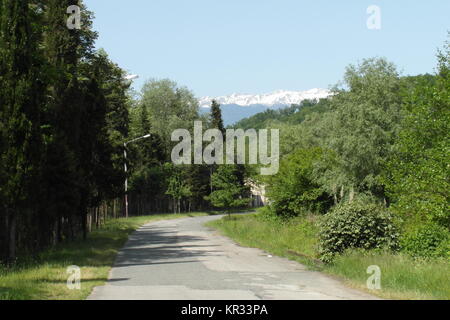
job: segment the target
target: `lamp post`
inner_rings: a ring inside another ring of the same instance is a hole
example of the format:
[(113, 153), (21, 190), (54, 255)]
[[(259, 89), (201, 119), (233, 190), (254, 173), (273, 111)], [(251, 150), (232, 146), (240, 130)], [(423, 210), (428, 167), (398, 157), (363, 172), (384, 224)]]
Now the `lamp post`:
[(124, 161), (125, 181), (125, 217), (128, 218), (128, 176), (127, 171), (128, 173), (127, 158), (127, 145), (134, 142), (151, 137), (150, 133), (146, 135), (124, 143)]

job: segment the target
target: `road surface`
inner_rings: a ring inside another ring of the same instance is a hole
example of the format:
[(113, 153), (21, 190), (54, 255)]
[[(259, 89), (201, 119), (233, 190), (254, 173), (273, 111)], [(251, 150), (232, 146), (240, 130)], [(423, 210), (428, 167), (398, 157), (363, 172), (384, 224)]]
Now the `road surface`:
[(105, 286), (96, 287), (88, 298), (92, 300), (250, 300), (260, 299), (307, 300), (364, 299), (375, 299), (371, 295), (345, 287), (342, 283), (318, 272), (308, 271), (304, 265), (279, 257), (273, 257), (258, 249), (240, 247), (228, 238), (221, 236), (215, 231), (203, 226), (207, 222), (222, 217), (218, 216), (207, 216), (155, 222), (145, 225), (132, 234), (126, 245), (119, 253), (110, 274), (109, 279)]

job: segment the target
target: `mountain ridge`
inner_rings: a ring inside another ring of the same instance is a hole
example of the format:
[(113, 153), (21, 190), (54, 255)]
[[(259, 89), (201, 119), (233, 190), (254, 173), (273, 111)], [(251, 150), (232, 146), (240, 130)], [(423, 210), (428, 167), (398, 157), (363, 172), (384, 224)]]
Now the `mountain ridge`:
[(200, 98), (199, 103), (200, 107), (207, 108), (210, 106), (212, 99), (216, 100), (220, 104), (225, 106), (228, 105), (236, 105), (244, 107), (249, 107), (257, 105), (262, 106), (275, 107), (286, 106), (299, 103), (304, 100), (316, 100), (327, 97), (332, 94), (328, 89), (315, 88), (304, 91), (298, 91), (280, 90), (264, 94), (241, 94), (235, 93), (226, 96), (212, 97), (209, 96)]
[(198, 99), (200, 108), (202, 112), (208, 112), (213, 99), (217, 101), (222, 107), (222, 115), (225, 125), (230, 125), (243, 119), (264, 111), (268, 109), (278, 109), (300, 103), (306, 100), (310, 100), (317, 101), (321, 99), (329, 97), (332, 92), (326, 89), (315, 88), (304, 91), (296, 91), (280, 90), (265, 94), (240, 94), (234, 93), (228, 96), (212, 97), (205, 97)]

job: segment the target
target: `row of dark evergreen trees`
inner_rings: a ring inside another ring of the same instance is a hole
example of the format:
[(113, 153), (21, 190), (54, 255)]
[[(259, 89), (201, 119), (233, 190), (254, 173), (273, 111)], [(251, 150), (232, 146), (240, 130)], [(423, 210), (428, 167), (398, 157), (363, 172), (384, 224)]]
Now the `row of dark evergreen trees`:
[[(225, 136), (225, 130), (220, 106), (216, 101), (212, 101), (211, 114), (203, 114), (199, 112), (198, 102), (187, 88), (179, 88), (175, 82), (166, 79), (161, 80), (149, 80), (143, 87), (140, 98), (131, 110), (130, 121), (130, 136), (139, 137), (151, 133), (151, 137), (128, 145), (129, 175), (129, 211), (131, 215), (142, 215), (154, 213), (169, 212), (173, 213), (222, 209), (228, 209), (235, 198), (244, 198), (249, 196), (244, 187), (246, 174), (246, 169), (244, 165), (228, 166), (199, 164), (183, 165), (173, 165), (171, 158), (172, 148), (178, 143), (170, 141), (171, 132), (178, 128), (185, 128), (192, 132), (193, 121), (202, 121), (204, 130), (217, 127)], [(220, 198), (228, 201), (215, 201)], [(204, 148), (210, 143), (204, 142)], [(229, 193), (232, 188), (235, 193)]]
[(128, 135), (128, 84), (124, 80), (124, 72), (109, 60), (105, 52), (93, 50), (97, 34), (91, 30), (92, 14), (82, 6), (82, 28), (71, 30), (66, 25), (68, 17), (67, 8), (72, 5), (81, 5), (79, 0), (0, 0), (0, 261), (14, 262), (19, 252), (35, 251), (53, 244), (87, 234), (92, 216), (101, 205), (122, 195), (123, 169), (123, 143)]
[[(248, 190), (244, 186), (246, 171), (243, 165), (232, 166), (202, 165), (176, 166), (171, 163), (170, 153), (174, 143), (170, 141), (170, 131), (181, 126), (191, 129), (194, 121), (201, 120), (206, 128), (217, 128), (225, 133), (220, 106), (213, 102), (210, 116), (200, 114), (197, 100), (187, 88), (180, 88), (171, 80), (149, 81), (144, 86), (141, 99), (134, 101), (129, 93), (130, 83), (125, 80), (125, 72), (109, 60), (105, 51), (93, 49), (97, 34), (92, 29), (92, 15), (79, 0), (0, 0), (0, 252), (0, 262), (13, 263), (17, 257), (78, 237), (86, 237), (93, 224), (98, 226), (105, 217), (122, 215), (123, 211), (123, 183), (125, 178), (123, 150), (124, 142), (151, 133), (151, 138), (128, 146), (130, 215), (138, 215), (159, 212), (176, 212), (235, 207), (247, 202)], [(67, 8), (72, 5), (80, 5), (82, 14), (81, 29), (69, 30)]]

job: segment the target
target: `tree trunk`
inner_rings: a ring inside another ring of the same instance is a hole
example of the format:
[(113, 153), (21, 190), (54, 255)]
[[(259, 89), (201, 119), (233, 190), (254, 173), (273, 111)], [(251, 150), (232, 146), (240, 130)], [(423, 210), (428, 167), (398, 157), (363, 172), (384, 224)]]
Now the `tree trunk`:
[(355, 193), (353, 185), (350, 190), (349, 199), (349, 203), (352, 203), (354, 199)]
[[(8, 248), (7, 250), (8, 236), (8, 217), (4, 215), (1, 215), (0, 218), (0, 224), (1, 222), (0, 229), (0, 263), (7, 260), (7, 254)], [(1, 213), (6, 213), (4, 212), (0, 212)]]
[[(14, 263), (16, 258), (16, 218), (14, 214), (10, 214), (12, 215), (9, 215), (8, 227), (9, 231), (8, 252), (8, 262), (10, 263)], [(9, 213), (8, 211), (10, 210), (7, 210), (7, 217)]]
[(59, 216), (58, 215), (56, 222), (56, 243), (61, 243), (62, 241), (62, 227), (61, 222), (62, 218)]
[(87, 238), (87, 221), (88, 209), (83, 209), (84, 211), (81, 218), (82, 220), (82, 224), (83, 240), (86, 240)]
[(92, 212), (88, 212), (87, 219), (87, 228), (90, 233), (92, 230)]
[(96, 229), (100, 228), (99, 227), (99, 218), (98, 209), (96, 206), (94, 209), (95, 215), (95, 217)]
[(105, 201), (102, 205), (102, 224), (103, 226), (106, 222), (107, 210), (107, 208)]
[(75, 234), (73, 224), (73, 220), (70, 216), (68, 219), (69, 228), (70, 232), (70, 240), (73, 241), (75, 240)]
[(211, 167), (210, 169), (210, 191), (212, 194), (213, 190), (212, 175), (212, 171), (213, 171)]

